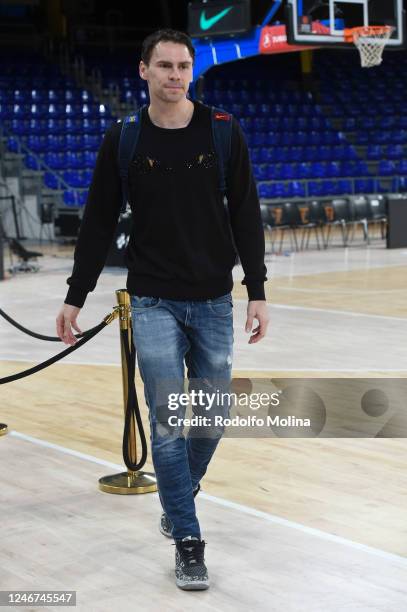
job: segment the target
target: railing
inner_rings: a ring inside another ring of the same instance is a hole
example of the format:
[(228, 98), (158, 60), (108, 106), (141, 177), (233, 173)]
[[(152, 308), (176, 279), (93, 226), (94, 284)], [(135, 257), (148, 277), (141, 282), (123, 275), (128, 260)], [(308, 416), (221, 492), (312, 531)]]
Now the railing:
[(86, 188), (74, 188), (62, 178), (60, 174), (56, 172), (45, 163), (42, 158), (20, 141), (22, 140), (3, 125), (0, 128), (0, 136), (12, 137), (17, 142), (17, 154), (22, 154), (23, 152), (34, 157), (38, 167), (53, 175), (57, 182), (57, 189), (71, 191), (74, 195), (75, 205), (79, 206), (79, 194), (86, 190)]
[[(373, 176), (365, 176), (361, 175), (356, 177), (341, 177), (300, 179), (264, 180), (256, 180), (257, 186), (264, 185), (284, 185), (288, 186), (294, 183), (305, 186), (305, 195), (268, 197), (264, 195), (260, 196), (262, 200), (303, 198), (332, 197), (345, 197), (351, 195), (364, 195), (360, 191), (356, 191), (356, 181), (369, 181), (373, 186), (373, 190), (369, 190), (369, 193), (379, 194), (388, 193), (379, 189), (380, 183), (384, 182), (390, 185), (390, 192), (394, 192), (398, 193), (403, 191), (407, 191), (407, 177), (402, 177), (398, 175)], [(344, 192), (326, 193), (318, 195), (310, 193), (310, 183), (334, 183), (340, 181), (344, 181), (352, 183), (352, 193)], [(405, 178), (405, 186), (400, 182)]]

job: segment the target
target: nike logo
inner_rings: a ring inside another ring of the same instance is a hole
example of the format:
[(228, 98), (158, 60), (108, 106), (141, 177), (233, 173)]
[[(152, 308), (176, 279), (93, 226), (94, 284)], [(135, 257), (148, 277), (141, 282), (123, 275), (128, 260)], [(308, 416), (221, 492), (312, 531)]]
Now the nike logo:
[(218, 13), (212, 17), (207, 19), (205, 16), (205, 11), (202, 12), (200, 18), (200, 28), (203, 30), (207, 30), (214, 26), (217, 22), (221, 20), (233, 7), (229, 7)]

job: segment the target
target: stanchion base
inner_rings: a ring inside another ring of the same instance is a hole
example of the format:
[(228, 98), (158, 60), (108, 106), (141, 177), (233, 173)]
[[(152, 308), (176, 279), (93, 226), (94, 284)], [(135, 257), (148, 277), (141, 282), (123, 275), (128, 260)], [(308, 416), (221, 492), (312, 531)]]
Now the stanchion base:
[(140, 471), (134, 472), (129, 471), (117, 474), (106, 476), (99, 479), (99, 489), (105, 492), (119, 494), (138, 494), (158, 491), (154, 473), (149, 473)]
[(6, 424), (2, 423), (0, 423), (0, 436), (4, 435), (8, 433), (8, 428)]

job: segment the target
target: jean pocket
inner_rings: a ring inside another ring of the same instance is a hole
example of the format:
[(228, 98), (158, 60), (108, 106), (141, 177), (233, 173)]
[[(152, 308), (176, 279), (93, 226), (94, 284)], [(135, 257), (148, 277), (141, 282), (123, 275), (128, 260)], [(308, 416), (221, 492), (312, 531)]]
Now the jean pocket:
[(224, 295), (217, 298), (208, 300), (209, 310), (210, 308), (211, 312), (218, 316), (230, 316), (233, 311), (233, 300), (230, 292)]
[(151, 309), (159, 306), (161, 302), (161, 298), (148, 296), (141, 296), (131, 295), (131, 306), (132, 310), (138, 310)]

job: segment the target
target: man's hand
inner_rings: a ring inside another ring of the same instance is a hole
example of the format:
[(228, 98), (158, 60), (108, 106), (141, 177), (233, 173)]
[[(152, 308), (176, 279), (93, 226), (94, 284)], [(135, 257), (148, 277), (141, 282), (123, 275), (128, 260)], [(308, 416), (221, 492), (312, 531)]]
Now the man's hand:
[[(247, 333), (254, 331), (248, 342), (249, 344), (259, 342), (266, 334), (267, 328), (269, 321), (267, 306), (267, 302), (264, 300), (258, 300), (254, 301), (249, 301), (247, 309), (247, 319), (245, 329)], [(252, 328), (254, 317), (258, 320), (259, 324), (253, 331)]]
[(59, 313), (56, 320), (56, 328), (58, 337), (66, 344), (73, 345), (78, 341), (75, 337), (72, 331), (73, 327), (77, 332), (82, 333), (78, 326), (76, 319), (80, 311), (80, 308), (66, 304), (64, 304)]

